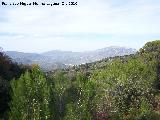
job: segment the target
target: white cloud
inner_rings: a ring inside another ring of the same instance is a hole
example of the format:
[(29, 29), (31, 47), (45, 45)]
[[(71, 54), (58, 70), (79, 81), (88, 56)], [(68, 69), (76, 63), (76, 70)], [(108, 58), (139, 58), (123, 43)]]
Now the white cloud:
[[(27, 41), (32, 41), (34, 46), (38, 41), (41, 46), (47, 43), (45, 41), (51, 42), (56, 44), (55, 45), (51, 44), (52, 45), (46, 44), (52, 48), (59, 46), (63, 46), (67, 49), (70, 48), (75, 50), (77, 49), (73, 46), (77, 44), (76, 39), (80, 41), (79, 38), (74, 37), (75, 40), (70, 40), (71, 38), (64, 37), (64, 35), (87, 34), (110, 34), (119, 36), (122, 35), (139, 35), (158, 34), (160, 33), (159, 29), (160, 23), (159, 24), (160, 18), (160, 2), (156, 0), (155, 1), (151, 0), (136, 0), (132, 1), (126, 0), (121, 1), (113, 0), (77, 0), (79, 6), (67, 6), (45, 7), (10, 7), (7, 9), (0, 6), (0, 10), (3, 10), (3, 17), (0, 18), (0, 33), (16, 34), (15, 38), (11, 38), (14, 36), (10, 36), (4, 37), (0, 36), (0, 39), (16, 41), (18, 38), (20, 46)], [(77, 50), (84, 49), (90, 49), (97, 48), (96, 44), (104, 46), (105, 42), (110, 40), (106, 40), (102, 42), (97, 41), (92, 44), (92, 47), (88, 46), (89, 42), (85, 41), (85, 42), (77, 42), (81, 46)], [(65, 41), (69, 42), (73, 44), (68, 44)], [(61, 39), (57, 39), (57, 35), (59, 38)], [(13, 0), (16, 1), (21, 1), (19, 0)], [(109, 44), (114, 43), (113, 41)], [(83, 44), (86, 43), (86, 46)], [(10, 44), (8, 41), (8, 45)], [(65, 43), (64, 45), (61, 43)], [(1, 19), (4, 18), (5, 20)]]
[(117, 34), (121, 33), (128, 34), (154, 33), (159, 33), (157, 25), (160, 25), (159, 20), (160, 20), (160, 16), (157, 16), (156, 12), (160, 11), (160, 5), (144, 3), (144, 1), (138, 2), (135, 0), (134, 5), (133, 2), (125, 6), (112, 7), (111, 3), (102, 1), (104, 0), (87, 0), (89, 2), (79, 1), (79, 5), (74, 7), (70, 6), (67, 7), (59, 6), (55, 8), (49, 7), (41, 7), (37, 8), (33, 7), (16, 7), (8, 10), (6, 15), (8, 20), (4, 23), (2, 23), (4, 27), (0, 29), (1, 32), (6, 32), (11, 31), (17, 33), (26, 33), (30, 34), (34, 33), (45, 34), (53, 34), (54, 32), (71, 33), (79, 32), (86, 33), (86, 32), (91, 33), (110, 33)]

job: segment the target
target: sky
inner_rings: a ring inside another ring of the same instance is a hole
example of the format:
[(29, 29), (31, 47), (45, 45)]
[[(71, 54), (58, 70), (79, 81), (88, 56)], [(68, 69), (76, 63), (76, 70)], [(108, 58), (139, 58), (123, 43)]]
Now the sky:
[[(39, 53), (52, 50), (80, 51), (88, 51), (102, 48), (110, 46), (121, 46), (138, 49), (142, 47), (146, 42), (160, 39), (160, 0), (63, 0), (66, 4), (71, 1), (79, 3), (77, 6), (36, 6), (2, 6), (0, 1), (0, 46), (6, 51), (36, 52)], [(49, 3), (58, 2), (62, 2), (62, 0), (34, 0), (34, 1), (39, 3), (44, 2)], [(7, 3), (14, 2), (22, 2), (22, 0), (2, 0)], [(34, 2), (31, 0), (23, 0), (23, 2)]]

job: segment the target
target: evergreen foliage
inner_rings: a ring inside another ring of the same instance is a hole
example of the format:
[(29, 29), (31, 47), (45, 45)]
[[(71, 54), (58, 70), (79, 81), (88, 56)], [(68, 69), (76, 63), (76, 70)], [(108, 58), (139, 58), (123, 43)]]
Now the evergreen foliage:
[[(10, 110), (8, 113), (10, 120), (160, 120), (160, 41), (156, 40), (148, 43), (135, 54), (136, 55), (119, 56), (112, 58), (108, 58), (92, 63), (88, 63), (78, 66), (76, 66), (66, 69), (51, 71), (44, 74), (37, 65), (33, 65), (31, 70), (26, 71), (24, 75), (23, 73), (20, 78), (16, 77), (16, 81), (15, 79), (11, 81), (11, 86), (12, 90), (11, 93), (12, 99), (10, 103)], [(1, 74), (0, 81), (2, 84), (0, 89), (4, 94), (9, 88), (9, 82), (5, 80), (8, 76), (4, 77)], [(3, 68), (7, 69), (6, 64)], [(3, 97), (2, 101), (6, 100)]]
[(23, 65), (19, 65), (16, 63), (12, 62), (12, 61), (8, 56), (4, 54), (1, 48), (0, 49), (0, 119), (2, 118), (7, 119), (7, 112), (9, 108), (8, 102), (9, 103), (11, 99), (10, 93), (9, 95), (10, 89), (10, 81), (14, 78), (18, 78), (21, 74), (25, 72), (26, 69), (29, 69), (29, 67)]
[(47, 83), (46, 79), (41, 71), (36, 66), (31, 72), (31, 73), (27, 71), (26, 73), (19, 78), (19, 80), (13, 80), (11, 84), (13, 92), (12, 95), (11, 110), (9, 119), (12, 120), (47, 120), (51, 117), (49, 105), (50, 103), (50, 88)]

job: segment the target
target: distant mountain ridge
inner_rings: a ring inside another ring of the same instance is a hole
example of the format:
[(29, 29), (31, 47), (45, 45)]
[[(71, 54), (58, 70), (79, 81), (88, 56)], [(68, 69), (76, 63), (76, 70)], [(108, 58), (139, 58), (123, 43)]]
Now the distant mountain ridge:
[(25, 64), (39, 64), (40, 66), (41, 67), (46, 70), (50, 70), (60, 68), (64, 68), (71, 65), (77, 65), (92, 62), (100, 60), (104, 58), (111, 57), (127, 55), (134, 54), (138, 51), (135, 49), (122, 47), (114, 46), (110, 46), (112, 47), (108, 47), (92, 51), (80, 52), (64, 51), (56, 50), (45, 52), (40, 54), (34, 53), (26, 53), (14, 51), (6, 51), (5, 53), (15, 61), (15, 62)]

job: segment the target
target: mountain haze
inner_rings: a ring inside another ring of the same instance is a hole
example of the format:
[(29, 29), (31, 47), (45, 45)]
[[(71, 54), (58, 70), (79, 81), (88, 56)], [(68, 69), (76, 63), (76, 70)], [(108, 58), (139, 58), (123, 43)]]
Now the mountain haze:
[(92, 51), (80, 52), (64, 51), (56, 50), (45, 52), (40, 54), (34, 53), (26, 53), (14, 51), (6, 51), (5, 53), (12, 58), (15, 62), (25, 64), (38, 64), (44, 69), (48, 70), (60, 68), (64, 68), (68, 66), (75, 65), (77, 65), (92, 62), (103, 59), (103, 58), (119, 56), (127, 55), (136, 53), (136, 50), (131, 48), (120, 47), (114, 46), (110, 46), (112, 47), (107, 47), (105, 48)]

